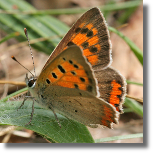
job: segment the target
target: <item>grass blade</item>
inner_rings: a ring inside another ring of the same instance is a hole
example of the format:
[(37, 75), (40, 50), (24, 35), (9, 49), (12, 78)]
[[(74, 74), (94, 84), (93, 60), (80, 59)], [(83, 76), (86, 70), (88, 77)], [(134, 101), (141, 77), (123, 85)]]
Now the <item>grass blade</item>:
[(127, 84), (133, 84), (141, 86), (143, 86), (143, 83), (134, 82), (129, 80), (126, 80)]
[(112, 27), (108, 27), (109, 30), (115, 33), (123, 39), (128, 45), (136, 56), (142, 65), (143, 65), (143, 52), (132, 42), (129, 38), (125, 36), (120, 32), (114, 28)]
[(143, 106), (136, 101), (132, 99), (128, 98), (125, 98), (125, 101), (124, 106), (125, 106), (133, 110), (133, 112), (134, 112), (142, 117), (143, 117)]
[[(31, 46), (38, 50), (44, 52), (48, 54), (50, 54), (61, 39), (61, 35), (63, 35), (67, 32), (69, 28), (64, 24), (53, 17), (45, 15), (38, 16), (38, 15), (33, 16), (29, 15), (21, 14), (4, 14), (0, 16), (0, 25), (5, 32), (10, 33), (10, 31), (12, 32), (17, 31), (20, 33), (20, 37), (17, 37), (17, 38), (20, 42), (22, 41), (26, 41), (26, 40), (23, 29), (26, 27), (28, 29), (29, 37), (30, 40), (42, 37), (45, 37), (58, 36), (53, 39), (49, 39), (45, 41), (36, 43)], [(13, 10), (13, 8), (12, 6), (16, 5), (18, 9), (19, 10), (23, 12), (24, 11), (26, 11), (37, 10), (25, 1), (19, 0), (1, 0), (0, 3), (0, 9), (7, 10)], [(4, 26), (5, 24), (5, 28)]]
[(137, 138), (143, 138), (143, 133), (140, 133), (136, 134), (132, 134), (120, 136), (108, 137), (106, 138), (96, 139), (95, 142), (96, 143), (106, 142), (118, 140), (130, 139)]
[[(46, 15), (48, 14), (53, 15), (70, 14), (76, 14), (83, 13), (92, 8), (90, 7), (86, 7), (88, 8), (72, 8), (60, 9), (56, 9), (40, 10), (33, 10), (25, 11), (23, 12), (14, 10), (4, 11), (1, 10), (0, 13), (7, 14), (20, 14), (20, 13), (28, 15), (29, 14), (42, 15)], [(138, 7), (141, 3), (143, 1), (139, 0), (135, 0), (135, 1), (124, 2), (113, 4), (108, 4), (104, 6), (98, 6), (102, 12), (107, 12), (120, 10)]]
[(28, 87), (24, 88), (11, 94), (4, 98), (0, 100), (0, 103), (8, 101), (11, 97), (13, 97), (26, 91), (28, 91), (28, 88), (26, 88)]
[(20, 35), (18, 32), (14, 32), (6, 36), (0, 40), (0, 44), (12, 38)]

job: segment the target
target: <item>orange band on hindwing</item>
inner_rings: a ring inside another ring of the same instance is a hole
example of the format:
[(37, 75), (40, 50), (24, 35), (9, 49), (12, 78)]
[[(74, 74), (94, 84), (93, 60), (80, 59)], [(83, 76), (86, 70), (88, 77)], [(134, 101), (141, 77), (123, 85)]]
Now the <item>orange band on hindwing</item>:
[(122, 94), (121, 85), (114, 80), (111, 82), (112, 89), (110, 94), (109, 103), (116, 107), (117, 111), (119, 111), (119, 108), (118, 107), (120, 103), (121, 99), (120, 99)]
[(116, 123), (115, 119), (114, 121), (114, 117), (113, 113), (114, 113), (110, 108), (105, 105), (103, 105), (103, 116), (102, 114), (101, 119), (102, 125), (103, 125), (107, 127), (111, 126), (110, 125), (110, 123), (113, 123), (111, 122)]
[(103, 70), (96, 71), (94, 72), (95, 76), (96, 77), (98, 81), (98, 85), (100, 94), (100, 98), (104, 99), (107, 102), (114, 106), (118, 112), (123, 113), (122, 109), (122, 105), (124, 101), (126, 90), (126, 82), (119, 72), (114, 69), (110, 67), (107, 68)]

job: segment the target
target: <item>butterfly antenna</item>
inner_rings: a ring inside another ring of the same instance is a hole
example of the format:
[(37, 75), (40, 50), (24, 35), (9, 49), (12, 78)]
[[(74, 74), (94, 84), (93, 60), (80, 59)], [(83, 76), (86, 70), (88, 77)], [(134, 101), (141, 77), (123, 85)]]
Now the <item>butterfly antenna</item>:
[(25, 67), (13, 56), (10, 57), (19, 64), (29, 72), (33, 75), (31, 76), (35, 76)]
[(31, 55), (33, 63), (34, 70), (35, 76), (36, 78), (36, 73), (35, 69), (34, 60), (32, 52), (32, 50), (28, 36), (28, 33), (26, 28), (24, 28), (24, 31), (27, 38), (30, 49), (31, 53)]

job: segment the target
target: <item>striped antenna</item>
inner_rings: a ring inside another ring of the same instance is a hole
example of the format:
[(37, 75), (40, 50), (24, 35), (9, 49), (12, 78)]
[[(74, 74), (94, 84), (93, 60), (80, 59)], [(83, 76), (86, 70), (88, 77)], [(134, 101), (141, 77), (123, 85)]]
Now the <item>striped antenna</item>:
[(32, 52), (32, 50), (28, 36), (28, 33), (26, 28), (24, 28), (24, 31), (27, 38), (30, 49), (33, 63), (34, 70), (35, 76), (36, 78), (36, 73), (35, 69), (34, 60)]
[(19, 64), (29, 72), (31, 73), (34, 78), (34, 75), (25, 67), (13, 56), (10, 57)]

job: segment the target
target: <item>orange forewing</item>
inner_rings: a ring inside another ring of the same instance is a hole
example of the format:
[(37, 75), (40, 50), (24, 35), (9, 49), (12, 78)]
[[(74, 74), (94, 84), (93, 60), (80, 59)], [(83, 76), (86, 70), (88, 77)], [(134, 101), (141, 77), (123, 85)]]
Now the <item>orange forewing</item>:
[(58, 86), (70, 88), (74, 88), (86, 91), (91, 93), (96, 96), (97, 96), (97, 86), (95, 78), (90, 66), (89, 65), (86, 60), (83, 56), (80, 47), (76, 46), (71, 46), (65, 50), (59, 55), (51, 62), (45, 67), (43, 71), (38, 78), (37, 82), (43, 82), (47, 85), (45, 86)]
[(87, 59), (92, 66), (94, 70), (102, 69), (110, 64), (111, 58), (111, 44), (109, 38), (109, 33), (106, 25), (105, 20), (99, 9), (95, 7), (88, 11), (80, 17), (77, 21), (68, 32), (52, 53), (44, 67), (44, 68), (48, 65), (50, 60), (52, 60), (60, 53), (69, 46), (73, 45), (77, 45), (83, 49), (83, 54)]

